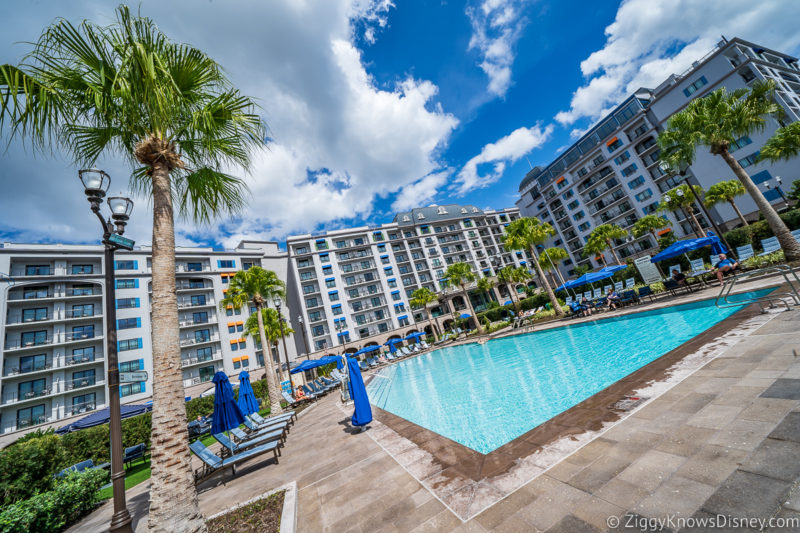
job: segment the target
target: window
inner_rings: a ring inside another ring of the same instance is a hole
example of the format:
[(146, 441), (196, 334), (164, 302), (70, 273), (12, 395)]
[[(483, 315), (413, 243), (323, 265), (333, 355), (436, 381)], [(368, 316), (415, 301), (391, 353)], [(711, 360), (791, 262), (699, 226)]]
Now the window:
[(125, 351), (137, 349), (142, 348), (142, 338), (135, 338), (133, 339), (127, 339), (118, 341), (118, 351)]
[(192, 306), (197, 306), (206, 305), (206, 296), (204, 295), (193, 295), (189, 298)]
[(139, 298), (122, 298), (116, 300), (116, 309), (139, 308), (140, 306), (140, 302)]
[(208, 312), (197, 312), (193, 313), (193, 324), (203, 324), (208, 322), (209, 320), (208, 316)]
[[(311, 271), (301, 272), (300, 278), (302, 281), (306, 281), (311, 279), (315, 279), (315, 273)], [(227, 278), (222, 278), (225, 279)]]
[(315, 297), (311, 298), (307, 298), (305, 301), (306, 307), (309, 308), (317, 307), (319, 305), (318, 301), (319, 300)]
[(119, 330), (124, 329), (141, 328), (141, 318), (126, 318), (124, 319), (117, 319), (117, 329)]
[(384, 273), (387, 275), (393, 275), (393, 271), (392, 267), (387, 267), (384, 269)]
[(146, 392), (146, 382), (137, 382), (135, 383), (131, 383), (121, 384), (119, 389), (121, 398), (123, 397)]
[(49, 341), (48, 340), (47, 331), (41, 330), (43, 331), (25, 332), (21, 334), (21, 346), (31, 346), (45, 344)]
[(331, 278), (329, 279), (327, 279), (325, 283), (327, 288), (334, 288), (336, 285), (335, 279)]
[(618, 165), (622, 164), (630, 159), (630, 154), (628, 150), (626, 150), (626, 151), (619, 155), (618, 157), (614, 158), (614, 162)]
[(235, 260), (218, 260), (218, 268), (235, 268)]
[(337, 304), (336, 306), (332, 307), (332, 313), (334, 316), (338, 316), (343, 314), (343, 312), (341, 304)]
[(742, 168), (746, 168), (756, 163), (757, 162), (760, 151), (757, 151), (738, 161)]
[(399, 301), (401, 298), (399, 291), (394, 291), (391, 296), (392, 296), (392, 300), (397, 301)]
[(196, 330), (194, 333), (194, 338), (196, 342), (206, 342), (210, 341), (211, 337), (210, 330), (208, 329), (201, 330)]
[(45, 369), (47, 365), (46, 354), (41, 354), (35, 355), (21, 357), (19, 361), (19, 369), (20, 373), (26, 373)]
[(222, 284), (228, 284), (230, 280), (230, 276), (224, 274), (221, 276), (221, 280)]
[(46, 298), (52, 296), (48, 291), (48, 287), (28, 287), (23, 289), (23, 299), (31, 299)]
[(90, 362), (95, 360), (95, 347), (85, 347), (83, 348), (77, 348), (72, 350), (72, 357), (67, 362), (68, 364), (72, 363), (72, 364), (80, 362)]
[(747, 136), (743, 136), (730, 144), (729, 148), (729, 152), (733, 152), (739, 149), (752, 143), (752, 140)]
[(705, 77), (701, 76), (700, 78), (695, 81), (682, 91), (686, 97), (689, 97), (702, 87), (708, 83)]
[(338, 292), (331, 292), (333, 293), (329, 293), (329, 300), (332, 301), (338, 301), (339, 299), (339, 297)]
[(649, 188), (635, 195), (635, 199), (640, 202), (642, 202), (652, 197), (653, 193), (651, 189)]
[(637, 171), (638, 166), (634, 163), (627, 167), (622, 170), (621, 173), (624, 177), (627, 177), (631, 175)]
[(637, 188), (645, 183), (645, 180), (643, 176), (640, 176), (628, 182), (629, 189), (633, 189)]
[(650, 214), (654, 212), (658, 209), (658, 202), (656, 201), (642, 208), (642, 210), (645, 215)]
[(308, 248), (304, 246), (299, 246), (295, 248), (296, 255), (297, 254), (304, 254), (308, 253)]
[(328, 249), (328, 245), (326, 241), (324, 240), (318, 240), (316, 243), (316, 249), (319, 250), (326, 250)]
[(585, 167), (583, 167), (577, 171), (577, 176), (580, 177), (581, 177), (585, 176), (588, 172), (587, 168)]
[(243, 264), (242, 269), (246, 271), (250, 269), (253, 265), (254, 267), (254, 263), (250, 262), (243, 262)]
[(298, 268), (304, 268), (312, 266), (312, 264), (311, 259), (305, 258), (307, 259), (298, 260), (297, 263)]
[(562, 195), (562, 197), (565, 201), (566, 200), (570, 198), (574, 195), (574, 191), (572, 190), (570, 190), (566, 192)]
[(25, 271), (25, 275), (29, 276), (42, 275), (49, 275), (51, 271), (50, 265), (26, 265)]
[(134, 260), (119, 260), (115, 262), (115, 270), (134, 270), (138, 269), (138, 261)]
[(590, 224), (589, 222), (585, 222), (585, 223), (579, 225), (578, 228), (581, 231), (586, 231), (590, 228)]
[(573, 215), (573, 219), (576, 221), (578, 221), (585, 217), (585, 212), (581, 210)]
[(595, 167), (599, 165), (603, 162), (605, 161), (604, 155), (600, 154), (592, 160), (592, 166)]
[(381, 256), (381, 263), (384, 264), (390, 264), (390, 260), (388, 255), (384, 255), (386, 256)]
[(228, 332), (231, 333), (235, 333), (236, 331), (236, 324), (234, 323), (228, 323)]
[(618, 138), (614, 138), (607, 146), (609, 153), (613, 152), (617, 149), (621, 147), (624, 143)]
[(138, 288), (138, 279), (116, 279), (116, 289), (129, 289)]
[(567, 180), (565, 179), (560, 180), (562, 181), (558, 181), (557, 180), (556, 185), (558, 189), (562, 189), (569, 184)]
[(569, 203), (567, 207), (572, 210), (578, 207), (579, 206), (579, 202), (577, 199)]
[(321, 336), (325, 334), (325, 330), (323, 325), (319, 325), (312, 327), (312, 336)]
[(80, 264), (76, 265), (71, 265), (71, 272), (73, 275), (86, 274), (93, 274), (93, 266), (89, 264)]
[(48, 308), (30, 308), (22, 310), (22, 318), (23, 322), (29, 322), (45, 320), (48, 318)]
[(45, 404), (41, 404), (39, 405), (33, 406), (26, 408), (17, 410), (17, 420), (16, 422), (17, 428), (25, 427), (33, 424), (37, 424), (46, 422), (45, 409)]
[(189, 280), (189, 288), (192, 289), (204, 288), (204, 281), (201, 279), (192, 279), (194, 280)]
[(305, 294), (310, 294), (316, 292), (316, 285), (314, 284), (307, 284), (302, 286), (303, 292)]
[(215, 368), (212, 364), (211, 366), (201, 367), (199, 370), (199, 375), (201, 382), (206, 382), (211, 381), (215, 372)]
[(213, 347), (205, 347), (197, 349), (197, 355), (198, 361), (202, 362), (209, 361), (213, 359)]
[(143, 359), (139, 359), (135, 360), (123, 362), (120, 362), (118, 365), (120, 372), (132, 372), (142, 370), (144, 370)]
[(203, 268), (203, 267), (202, 263), (198, 262), (187, 262), (186, 266), (186, 270), (189, 272), (201, 272)]
[(384, 237), (382, 232), (380, 231), (375, 231), (377, 232), (373, 232), (373, 241), (379, 241), (384, 240)]
[(74, 318), (83, 317), (90, 317), (94, 315), (94, 304), (80, 304), (76, 305), (73, 305), (70, 317)]
[(326, 266), (324, 266), (322, 270), (323, 271), (323, 275), (331, 275), (332, 273), (332, 266), (328, 265)]
[(320, 261), (324, 263), (326, 263), (330, 261), (330, 259), (329, 254), (325, 253), (327, 254), (320, 254)]

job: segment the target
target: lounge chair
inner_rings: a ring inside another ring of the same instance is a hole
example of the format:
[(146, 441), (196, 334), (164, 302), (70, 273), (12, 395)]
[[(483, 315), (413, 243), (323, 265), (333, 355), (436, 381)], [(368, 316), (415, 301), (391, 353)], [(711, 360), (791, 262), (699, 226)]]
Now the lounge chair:
[(68, 473), (72, 471), (78, 472), (82, 472), (86, 470), (105, 469), (110, 467), (110, 462), (95, 465), (92, 459), (89, 459), (68, 467), (62, 470), (54, 476), (57, 477), (62, 477)]
[(324, 395), (329, 389), (318, 386), (315, 382), (311, 381), (310, 381), (305, 384), (305, 388), (306, 387), (310, 388), (313, 393), (318, 397)]
[(249, 418), (245, 415), (244, 421), (245, 427), (248, 435), (256, 436), (278, 430), (288, 432), (290, 423), (289, 420), (284, 420), (269, 424), (266, 424), (261, 426), (256, 424)]
[(312, 382), (321, 388), (326, 392), (335, 388), (336, 388), (336, 384), (329, 384), (323, 381), (319, 378), (318, 378)]
[(627, 278), (625, 281), (625, 289), (633, 289), (635, 286), (635, 278)]
[(295, 411), (286, 411), (276, 415), (265, 418), (257, 413), (253, 413), (248, 415), (256, 424), (261, 425), (265, 425), (273, 423), (277, 421), (285, 420), (292, 424), (296, 421), (297, 415)]
[(420, 341), (424, 349), (429, 349), (432, 347), (424, 340), (422, 340)]
[(777, 237), (772, 237), (765, 239), (761, 240), (761, 244), (763, 249), (763, 252), (759, 254), (758, 253), (759, 257), (768, 255), (775, 252), (781, 250), (781, 247)]
[(341, 382), (342, 381), (338, 379), (334, 380), (328, 379), (328, 378), (324, 376), (320, 376), (318, 379), (324, 383), (332, 388), (339, 386)]
[(672, 294), (676, 296), (678, 289), (684, 288), (690, 291), (688, 285), (683, 287), (678, 284), (678, 282), (672, 279), (667, 279), (664, 283), (664, 288)]
[(190, 448), (195, 455), (203, 462), (203, 466), (199, 469), (195, 470), (194, 475), (195, 484), (214, 473), (229, 466), (232, 468), (232, 474), (236, 475), (236, 466), (241, 463), (251, 458), (272, 451), (274, 454), (275, 463), (278, 464), (279, 450), (280, 445), (279, 441), (274, 441), (253, 447), (240, 453), (224, 458), (220, 457), (211, 452), (201, 441), (197, 440), (189, 444)]
[(625, 290), (620, 295), (620, 304), (624, 306), (625, 305), (631, 302), (637, 302), (638, 298), (634, 290)]
[(736, 254), (740, 263), (745, 260), (754, 257), (755, 255), (753, 248), (751, 244), (746, 245), (737, 247)]
[(141, 443), (131, 447), (127, 447), (124, 451), (123, 462), (129, 466), (137, 459), (144, 459), (146, 451), (146, 447), (145, 443)]
[(338, 371), (338, 369), (333, 369), (331, 372), (331, 376), (335, 379), (340, 380), (338, 381), (343, 381), (347, 378), (345, 376)]
[(364, 361), (359, 361), (359, 366), (362, 372), (365, 372), (369, 370), (370, 369), (368, 364)]
[(208, 417), (204, 417), (199, 420), (196, 419), (191, 421), (187, 424), (187, 428), (189, 433), (189, 438), (191, 439), (198, 438), (203, 435), (210, 433), (211, 421)]
[(237, 442), (237, 444), (250, 441), (256, 439), (260, 439), (266, 435), (270, 435), (274, 437), (276, 433), (281, 441), (285, 442), (288, 431), (286, 427), (282, 428), (278, 427), (279, 428), (255, 434), (253, 433), (247, 433), (240, 428), (234, 428), (229, 431), (234, 437)]
[(792, 230), (791, 235), (796, 239), (794, 240), (800, 241), (800, 229), (797, 229), (793, 231)]
[(644, 296), (648, 297), (652, 302), (654, 295), (651, 288), (648, 284), (647, 286), (640, 287), (638, 290), (638, 299), (641, 301)]
[(295, 400), (291, 395), (284, 391), (281, 391), (282, 396), (287, 403), (292, 407), (296, 407), (300, 405), (304, 402), (310, 401), (314, 401), (314, 398), (306, 397), (299, 400)]

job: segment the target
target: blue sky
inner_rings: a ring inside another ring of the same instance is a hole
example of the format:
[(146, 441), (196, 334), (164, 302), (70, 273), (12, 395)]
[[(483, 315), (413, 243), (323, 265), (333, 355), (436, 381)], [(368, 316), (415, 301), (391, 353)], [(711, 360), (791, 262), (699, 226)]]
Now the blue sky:
[[(797, 56), (800, 51), (800, 1), (766, 0), (757, 4), (748, 0), (634, 0), (611, 2), (520, 0), (416, 1), (368, 0), (242, 0), (199, 2), (188, 0), (144, 0), (140, 9), (174, 39), (194, 44), (222, 63), (236, 86), (258, 99), (270, 131), (270, 145), (257, 154), (247, 179), (253, 195), (243, 216), (199, 228), (187, 221), (177, 223), (179, 243), (232, 247), (242, 238), (282, 239), (286, 235), (389, 221), (398, 210), (435, 203), (465, 203), (498, 208), (514, 205), (519, 182), (531, 165), (545, 165), (607, 111), (640, 86), (654, 86), (671, 73), (679, 73), (712, 48), (721, 35), (739, 36)], [(0, 156), (0, 240), (74, 242), (93, 242), (95, 227), (79, 193), (74, 165), (58, 153), (48, 156), (26, 152), (16, 140)], [(111, 4), (87, 0), (20, 3), (0, 21), (0, 61), (17, 63), (28, 48), (15, 42), (32, 40), (57, 16), (108, 22), (114, 17)], [(138, 200), (129, 232), (139, 243), (150, 243), (151, 214), (145, 201)], [(125, 191), (130, 170), (119, 156), (108, 154), (98, 164), (113, 176), (115, 191)]]

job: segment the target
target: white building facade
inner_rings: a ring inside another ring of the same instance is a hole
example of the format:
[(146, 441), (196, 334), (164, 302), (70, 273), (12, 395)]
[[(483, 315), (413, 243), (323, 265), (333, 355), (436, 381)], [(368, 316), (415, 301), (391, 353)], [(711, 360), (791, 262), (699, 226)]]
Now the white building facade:
[[(4, 244), (0, 249), (0, 303), (3, 319), (0, 328), (3, 350), (0, 362), (0, 433), (6, 433), (79, 415), (107, 405), (104, 299), (105, 295), (101, 246)], [(283, 280), (287, 279), (287, 257), (274, 242), (243, 241), (234, 251), (215, 251), (209, 248), (176, 248), (176, 286), (178, 298), (182, 373), (187, 396), (197, 395), (210, 387), (210, 380), (217, 371), (225, 371), (234, 381), (241, 370), (256, 371), (254, 379), (260, 378), (264, 368), (262, 352), (243, 329), (251, 310), (218, 309), (230, 278), (238, 271), (256, 265), (275, 271)], [(123, 403), (147, 401), (152, 395), (152, 346), (150, 316), (151, 288), (151, 261), (149, 248), (142, 247), (129, 252), (118, 251), (115, 260), (117, 329), (119, 369), (123, 372), (146, 371), (148, 380), (119, 385)], [(287, 340), (289, 361), (298, 355), (292, 338)], [(290, 318), (291, 306), (285, 306), (283, 315)]]
[[(765, 130), (737, 140), (730, 150), (758, 185), (770, 184), (770, 189), (764, 188), (765, 196), (779, 208), (783, 203), (774, 178), (781, 175), (785, 185), (800, 177), (800, 161), (794, 160), (772, 164), (756, 162), (759, 150), (781, 125), (800, 120), (800, 69), (795, 58), (737, 38), (721, 41), (714, 50), (694, 63), (688, 71), (668, 78), (655, 89), (641, 89), (624, 101), (546, 168), (536, 167), (527, 174), (519, 186), (520, 198), (516, 203), (523, 216), (534, 216), (553, 225), (558, 234), (544, 245), (563, 247), (571, 256), (559, 266), (563, 274), (572, 276), (576, 264), (599, 266), (603, 259), (583, 256), (583, 248), (592, 229), (607, 222), (629, 230), (640, 217), (655, 212), (664, 193), (683, 182), (681, 177), (667, 174), (660, 168), (657, 138), (671, 116), (680, 111), (691, 101), (724, 86), (729, 91), (750, 86), (758, 80), (774, 80), (777, 87), (776, 98), (786, 112), (782, 120), (768, 119)], [(687, 171), (690, 182), (705, 189), (717, 182), (736, 178), (721, 157), (711, 155), (705, 148), (699, 147), (695, 163)], [(615, 242), (615, 251), (623, 259), (657, 251), (657, 244), (651, 235)], [(726, 230), (739, 223), (731, 206), (725, 204), (709, 209), (709, 215)], [(678, 238), (693, 234), (694, 230), (686, 213), (678, 211), (666, 215)], [(757, 218), (757, 208), (749, 195), (736, 198), (737, 206), (752, 219)], [(702, 226), (709, 227), (710, 223), (699, 209), (695, 211)]]

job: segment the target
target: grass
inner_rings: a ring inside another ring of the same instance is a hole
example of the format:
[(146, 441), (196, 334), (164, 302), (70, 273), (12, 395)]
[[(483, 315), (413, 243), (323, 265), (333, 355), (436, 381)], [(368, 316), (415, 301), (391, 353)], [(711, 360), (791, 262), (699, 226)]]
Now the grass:
[(284, 491), (280, 491), (266, 498), (261, 499), (213, 519), (207, 522), (208, 532), (213, 533), (278, 533), (280, 526), (280, 520), (283, 508)]
[[(151, 474), (150, 463), (150, 458), (148, 457), (143, 461), (138, 461), (126, 468), (125, 489), (127, 490), (150, 478)], [(113, 487), (110, 486), (99, 490), (99, 498), (103, 500), (111, 498), (113, 495)]]

